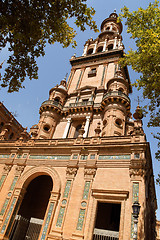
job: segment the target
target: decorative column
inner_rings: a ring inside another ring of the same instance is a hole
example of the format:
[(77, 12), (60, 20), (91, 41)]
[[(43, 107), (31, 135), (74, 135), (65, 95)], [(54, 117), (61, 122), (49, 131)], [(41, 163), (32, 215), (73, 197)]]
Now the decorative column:
[(86, 138), (88, 133), (89, 126), (90, 122), (90, 116), (87, 116), (86, 119), (85, 128), (84, 126), (85, 133), (84, 131), (83, 137)]
[(118, 49), (121, 45), (121, 39), (119, 39), (118, 44)]
[(67, 136), (70, 126), (71, 122), (71, 118), (68, 118), (67, 121), (67, 125), (66, 125), (64, 133), (62, 138), (67, 138)]
[(97, 45), (97, 40), (96, 42), (93, 50), (93, 55), (96, 51)]
[(117, 47), (117, 37), (115, 37), (114, 42), (113, 50), (114, 49), (118, 48)]
[(86, 56), (88, 47), (88, 43), (87, 43), (84, 48), (84, 50), (82, 56)]
[(107, 51), (106, 50), (107, 40), (106, 38), (103, 46), (103, 52)]

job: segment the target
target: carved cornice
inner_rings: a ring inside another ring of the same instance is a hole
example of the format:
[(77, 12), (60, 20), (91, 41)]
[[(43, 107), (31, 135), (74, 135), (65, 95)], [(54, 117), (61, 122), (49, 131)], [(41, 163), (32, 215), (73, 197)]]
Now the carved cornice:
[(130, 163), (129, 171), (130, 177), (135, 176), (140, 176), (144, 177), (146, 174), (147, 170), (146, 161), (143, 159), (136, 160), (134, 159), (132, 160), (131, 161), (131, 165)]

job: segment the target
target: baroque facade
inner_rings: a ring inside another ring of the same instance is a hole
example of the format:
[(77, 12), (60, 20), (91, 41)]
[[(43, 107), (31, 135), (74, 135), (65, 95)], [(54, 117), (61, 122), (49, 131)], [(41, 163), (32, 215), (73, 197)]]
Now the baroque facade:
[(40, 121), (31, 127), (29, 136), (24, 128), (18, 139), (1, 138), (0, 145), (0, 194), (1, 198), (0, 205), (0, 239), (25, 240), (23, 239), (42, 240), (92, 240), (101, 239), (126, 240), (133, 239), (133, 228), (132, 205), (137, 200), (141, 205), (138, 224), (138, 240), (156, 240), (155, 226), (156, 222), (155, 214), (156, 206), (156, 199), (152, 163), (149, 144), (146, 139), (142, 126), (142, 116), (139, 105), (133, 115), (134, 121), (130, 112), (130, 100), (129, 95), (132, 91), (127, 67), (121, 68), (118, 63), (120, 57), (123, 57), (124, 49), (121, 36), (122, 24), (116, 20), (118, 15), (114, 12), (101, 23), (101, 32), (95, 41), (92, 38), (85, 42), (83, 54), (79, 57), (73, 56), (70, 61), (72, 67), (68, 80), (64, 79), (60, 84), (52, 88), (49, 92), (49, 99), (43, 102), (40, 108)]

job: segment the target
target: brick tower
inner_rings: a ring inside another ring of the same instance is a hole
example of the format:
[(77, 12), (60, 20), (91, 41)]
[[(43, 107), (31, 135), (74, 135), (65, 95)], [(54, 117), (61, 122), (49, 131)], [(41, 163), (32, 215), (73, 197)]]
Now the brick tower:
[(126, 240), (133, 239), (134, 229), (134, 223), (132, 215), (132, 206), (135, 201), (141, 205), (138, 222), (138, 240), (155, 240), (155, 220), (156, 199), (150, 148), (142, 128), (142, 116), (139, 105), (133, 115), (134, 121), (130, 110), (130, 100), (129, 95), (132, 91), (127, 67), (123, 68), (118, 64), (119, 58), (123, 57), (122, 30), (122, 23), (117, 21), (118, 15), (114, 12), (102, 22), (100, 35), (94, 40), (91, 38), (85, 42), (83, 54), (79, 57), (73, 56), (70, 61), (72, 67), (68, 80), (64, 78), (59, 85), (52, 88), (49, 92), (49, 99), (43, 102), (40, 108), (40, 119), (38, 124), (33, 125), (30, 131), (30, 137), (22, 136), (17, 140), (0, 140), (1, 153), (0, 158), (0, 191), (1, 196), (0, 207), (0, 239), (25, 240), (110, 240)]

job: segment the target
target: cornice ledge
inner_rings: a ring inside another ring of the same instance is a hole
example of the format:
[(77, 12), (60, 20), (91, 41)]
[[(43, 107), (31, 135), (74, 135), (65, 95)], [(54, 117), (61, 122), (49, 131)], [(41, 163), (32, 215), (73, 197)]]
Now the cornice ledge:
[(129, 191), (121, 190), (110, 190), (96, 189), (92, 189), (92, 196), (98, 199), (111, 199), (122, 200), (127, 199), (129, 195)]

